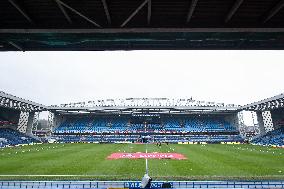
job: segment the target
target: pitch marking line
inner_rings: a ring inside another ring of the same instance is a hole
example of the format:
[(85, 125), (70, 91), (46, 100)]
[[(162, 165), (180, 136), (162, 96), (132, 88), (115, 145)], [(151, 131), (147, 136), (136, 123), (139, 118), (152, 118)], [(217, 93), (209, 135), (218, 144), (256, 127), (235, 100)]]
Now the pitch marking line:
[(123, 175), (0, 175), (0, 177), (82, 177), (97, 176), (126, 176), (122, 174)]

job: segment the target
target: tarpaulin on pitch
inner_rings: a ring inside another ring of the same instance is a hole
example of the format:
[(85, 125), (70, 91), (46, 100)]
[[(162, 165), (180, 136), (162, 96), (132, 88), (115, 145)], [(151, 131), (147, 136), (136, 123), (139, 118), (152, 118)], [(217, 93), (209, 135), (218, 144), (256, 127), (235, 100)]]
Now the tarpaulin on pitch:
[(135, 153), (113, 153), (106, 158), (109, 159), (179, 159), (177, 160), (187, 159), (184, 155), (177, 153), (144, 153), (139, 152)]

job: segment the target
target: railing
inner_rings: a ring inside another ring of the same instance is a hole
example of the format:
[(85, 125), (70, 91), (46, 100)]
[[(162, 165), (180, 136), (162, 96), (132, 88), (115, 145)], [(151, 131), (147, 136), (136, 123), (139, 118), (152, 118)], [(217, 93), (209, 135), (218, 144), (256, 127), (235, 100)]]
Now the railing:
[[(140, 188), (140, 181), (0, 181), (0, 189), (14, 189), (23, 188), (27, 189), (34, 188), (42, 189), (47, 188), (51, 189), (68, 188), (74, 189), (77, 188), (83, 189), (96, 188)], [(173, 188), (284, 188), (284, 181), (169, 181), (169, 182)], [(151, 185), (152, 188), (161, 188), (164, 181), (153, 181)]]

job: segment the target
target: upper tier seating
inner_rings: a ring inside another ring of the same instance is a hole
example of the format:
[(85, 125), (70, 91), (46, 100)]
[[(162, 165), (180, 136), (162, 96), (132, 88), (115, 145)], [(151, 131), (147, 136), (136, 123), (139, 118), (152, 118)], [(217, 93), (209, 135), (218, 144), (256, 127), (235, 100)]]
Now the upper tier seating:
[(237, 132), (237, 129), (233, 127), (230, 123), (221, 118), (198, 118), (200, 117), (185, 118), (165, 117), (160, 119), (160, 123), (142, 123), (132, 122), (129, 117), (85, 117), (81, 118), (69, 118), (57, 127), (54, 131), (55, 134), (62, 134), (97, 133), (142, 133), (146, 132), (151, 133), (166, 133), (195, 132)]
[(231, 131), (235, 131), (234, 127), (227, 122), (223, 119), (217, 118), (201, 118), (203, 119), (198, 118), (196, 119), (185, 119), (184, 126), (187, 132), (214, 132)]

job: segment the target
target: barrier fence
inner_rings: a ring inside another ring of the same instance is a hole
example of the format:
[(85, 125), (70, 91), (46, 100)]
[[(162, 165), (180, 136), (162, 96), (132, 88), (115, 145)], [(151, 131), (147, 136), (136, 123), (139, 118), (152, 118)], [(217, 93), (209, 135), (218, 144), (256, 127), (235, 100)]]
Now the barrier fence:
[[(140, 181), (0, 181), (0, 189), (10, 189), (23, 188), (27, 189), (34, 188), (43, 189), (47, 188), (51, 189), (68, 188), (73, 189), (104, 188), (140, 188)], [(284, 188), (284, 181), (168, 181), (172, 188)], [(150, 187), (157, 188), (161, 188), (164, 182), (160, 181), (153, 181)]]

